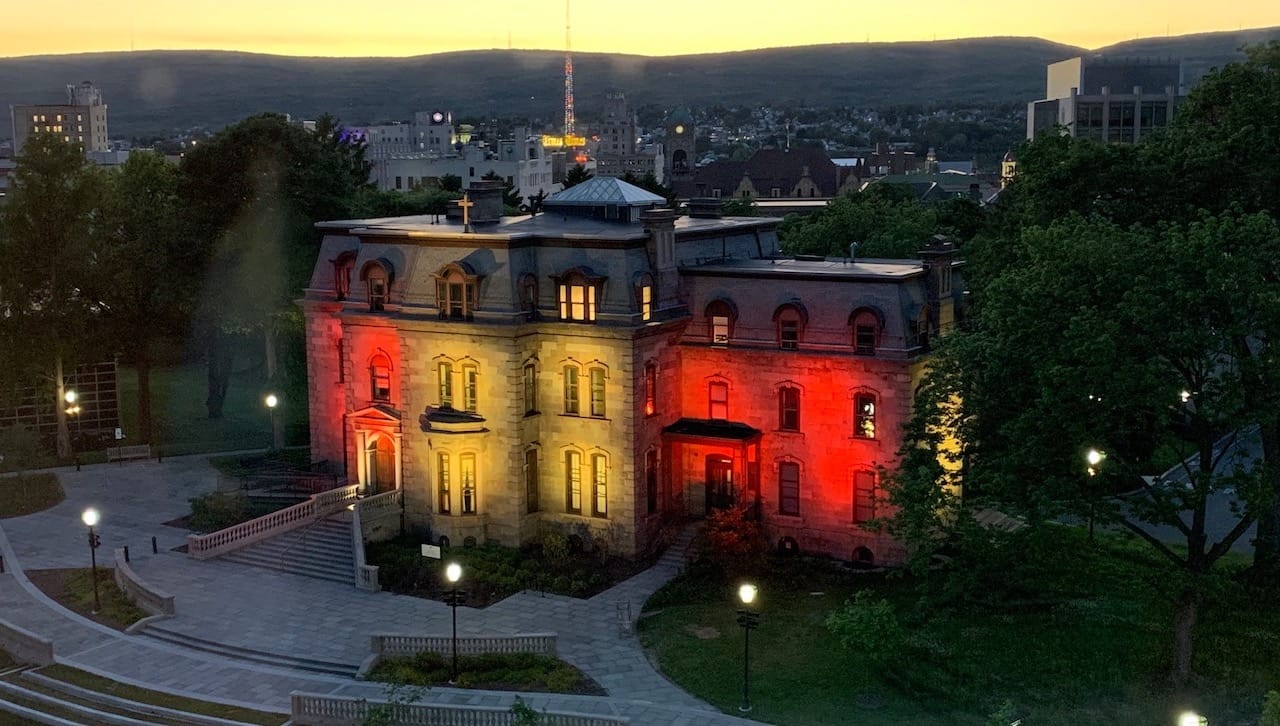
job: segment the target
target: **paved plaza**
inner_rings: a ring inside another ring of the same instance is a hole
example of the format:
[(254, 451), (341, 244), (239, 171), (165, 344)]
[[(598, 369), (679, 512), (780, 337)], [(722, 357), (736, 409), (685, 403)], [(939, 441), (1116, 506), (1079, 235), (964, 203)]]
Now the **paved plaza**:
[[(124, 682), (259, 709), (287, 712), (290, 692), (297, 690), (372, 698), (386, 697), (386, 686), (343, 677), (254, 662), (115, 631), (71, 613), (36, 590), (21, 570), (85, 566), (88, 554), (79, 513), (91, 505), (102, 511), (100, 559), (110, 566), (112, 549), (129, 545), (132, 565), (142, 578), (175, 597), (177, 616), (156, 623), (166, 631), (235, 648), (356, 667), (369, 653), (370, 633), (448, 634), (450, 609), (439, 602), (384, 593), (364, 593), (349, 585), (281, 573), (221, 560), (199, 561), (171, 550), (185, 542), (186, 531), (162, 524), (189, 512), (188, 498), (214, 490), (217, 475), (202, 455), (165, 460), (58, 470), (67, 500), (41, 513), (0, 521), (0, 550), (7, 572), (0, 576), (0, 612), (6, 620), (52, 639), (58, 661)], [(677, 572), (677, 558), (672, 558), (588, 600), (524, 592), (483, 609), (459, 608), (459, 634), (558, 633), (560, 657), (584, 671), (608, 692), (608, 697), (543, 694), (520, 694), (533, 708), (628, 716), (633, 724), (745, 724), (750, 722), (723, 714), (667, 681), (647, 660), (634, 634), (620, 624), (619, 609), (637, 614), (646, 599)], [(435, 703), (504, 706), (514, 701), (515, 693), (432, 687), (420, 698)], [(159, 553), (151, 554), (151, 538), (156, 537)]]

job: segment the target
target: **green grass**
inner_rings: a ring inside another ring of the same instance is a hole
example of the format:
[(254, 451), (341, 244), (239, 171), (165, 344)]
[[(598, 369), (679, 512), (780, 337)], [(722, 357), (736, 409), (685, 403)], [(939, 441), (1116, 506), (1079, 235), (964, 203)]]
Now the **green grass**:
[[(459, 656), (457, 687), (496, 690), (527, 690), (560, 693), (581, 693), (603, 695), (603, 691), (592, 681), (572, 666), (555, 658), (530, 654), (490, 654), (492, 655)], [(446, 685), (451, 676), (451, 658), (432, 653), (423, 653), (415, 656), (391, 658), (381, 661), (368, 673), (368, 680), (413, 686)]]
[(40, 570), (28, 570), (27, 575), (47, 595), (69, 609), (120, 630), (124, 629), (148, 615), (125, 596), (124, 592), (115, 584), (113, 568), (99, 566), (97, 570), (97, 583), (100, 606), (98, 614), (93, 614), (94, 594), (91, 568)]
[[(1280, 613), (1270, 606), (1276, 595), (1227, 586), (1203, 611), (1196, 641), (1196, 684), (1177, 694), (1164, 684), (1172, 650), (1171, 607), (1155, 586), (1162, 571), (1140, 546), (1108, 542), (1091, 551), (1071, 550), (1078, 563), (1061, 572), (1045, 573), (1053, 592), (984, 605), (949, 603), (936, 591), (922, 607), (916, 581), (879, 575), (856, 575), (818, 563), (801, 561), (775, 562), (761, 577), (760, 626), (751, 636), (753, 718), (788, 725), (857, 723), (861, 726), (981, 724), (1007, 699), (1023, 710), (1028, 724), (1050, 726), (1086, 723), (1172, 724), (1178, 708), (1196, 707), (1217, 724), (1255, 724), (1264, 692), (1280, 685)], [(658, 592), (640, 625), (640, 638), (671, 680), (727, 712), (735, 712), (742, 696), (742, 633), (736, 622), (731, 588), (696, 572)], [(907, 635), (907, 647), (895, 658), (843, 647), (825, 626), (826, 617), (861, 587), (892, 603)], [(1073, 539), (1063, 544), (1077, 549), (1089, 546)]]
[(237, 478), (266, 470), (276, 470), (282, 468), (306, 471), (310, 466), (310, 449), (305, 447), (258, 454), (245, 454), (210, 456), (209, 461), (212, 466), (226, 476)]
[(64, 493), (55, 474), (45, 472), (28, 474), (22, 476), (0, 478), (0, 518), (23, 516), (47, 509), (61, 502), (64, 498)]
[(94, 691), (142, 703), (225, 719), (268, 726), (277, 726), (286, 720), (286, 716), (183, 697), (116, 682), (103, 677), (63, 665), (52, 665), (39, 670), (44, 675)]
[(254, 502), (239, 493), (221, 493), (215, 492), (190, 499), (192, 512), (186, 523), (191, 530), (198, 533), (206, 533), (218, 531), (260, 517), (288, 506), (287, 503)]
[[(270, 415), (262, 400), (267, 388), (255, 370), (232, 375), (221, 419), (210, 420), (205, 405), (207, 387), (206, 368), (201, 362), (183, 366), (152, 369), (151, 378), (152, 404), (154, 437), (151, 444), (167, 456), (232, 450), (266, 448), (272, 444)], [(122, 425), (126, 435), (126, 443), (146, 443), (139, 440), (136, 369), (121, 367), (119, 373)], [(307, 401), (301, 396), (294, 402), (287, 396), (278, 413), (284, 418), (287, 445), (305, 444), (309, 438)]]

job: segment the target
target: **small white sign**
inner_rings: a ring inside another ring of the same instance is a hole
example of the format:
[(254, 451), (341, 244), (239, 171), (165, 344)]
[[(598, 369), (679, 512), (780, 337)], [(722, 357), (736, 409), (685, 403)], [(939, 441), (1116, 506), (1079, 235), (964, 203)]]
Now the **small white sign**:
[(116, 440), (121, 440), (125, 437), (121, 428), (117, 427), (114, 431), (114, 435)]
[(424, 544), (421, 547), (421, 555), (424, 557), (436, 559), (441, 559), (442, 555), (440, 546)]

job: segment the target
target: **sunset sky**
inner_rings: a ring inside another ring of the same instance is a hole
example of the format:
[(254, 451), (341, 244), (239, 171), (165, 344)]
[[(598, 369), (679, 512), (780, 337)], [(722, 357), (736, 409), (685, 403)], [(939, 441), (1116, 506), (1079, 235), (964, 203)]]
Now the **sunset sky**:
[[(573, 48), (577, 50), (666, 55), (838, 42), (924, 40), (1003, 35), (1032, 36), (1092, 48), (1136, 37), (1280, 25), (1280, 3), (1275, 0), (1161, 0), (1157, 2), (994, 0), (918, 0), (908, 3), (860, 0), (809, 0), (797, 3), (755, 0), (642, 0), (573, 0)], [(9, 3), (0, 32), (0, 56), (10, 56), (138, 49), (227, 49), (293, 55), (354, 56), (405, 56), (478, 48), (564, 48), (564, 1), (494, 0), (478, 3), (413, 0), (392, 3), (334, 2), (330, 0), (120, 0), (104, 12), (102, 0), (64, 0), (51, 6), (38, 2)]]

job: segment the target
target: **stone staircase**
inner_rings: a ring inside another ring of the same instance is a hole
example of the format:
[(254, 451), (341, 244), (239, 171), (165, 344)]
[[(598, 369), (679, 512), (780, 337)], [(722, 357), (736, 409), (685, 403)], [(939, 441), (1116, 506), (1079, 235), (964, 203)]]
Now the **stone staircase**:
[(690, 560), (696, 556), (696, 539), (701, 529), (701, 523), (694, 523), (685, 526), (673, 540), (655, 564), (656, 567), (668, 567), (681, 572)]
[(348, 584), (354, 583), (354, 557), (352, 549), (351, 514), (345, 511), (316, 522), (222, 556), (218, 559), (299, 575)]

